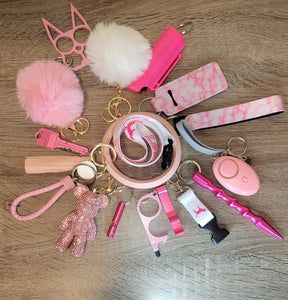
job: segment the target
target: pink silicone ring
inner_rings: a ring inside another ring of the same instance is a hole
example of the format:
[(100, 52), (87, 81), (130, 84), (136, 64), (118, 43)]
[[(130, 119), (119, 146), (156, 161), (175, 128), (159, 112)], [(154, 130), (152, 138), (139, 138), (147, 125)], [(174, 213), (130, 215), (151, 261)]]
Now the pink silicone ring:
[[(146, 112), (136, 113), (129, 114), (129, 116), (134, 115), (143, 115), (155, 119), (163, 125), (169, 132), (173, 137), (174, 141), (173, 146), (173, 157), (171, 165), (168, 169), (159, 176), (152, 179), (146, 180), (139, 180), (131, 178), (125, 175), (115, 166), (111, 157), (110, 150), (106, 147), (102, 147), (102, 153), (104, 157), (107, 164), (107, 169), (110, 174), (119, 182), (129, 187), (139, 189), (148, 189), (157, 187), (164, 184), (166, 182), (172, 177), (177, 170), (181, 160), (181, 145), (180, 140), (176, 132), (172, 126), (167, 121), (155, 114)], [(126, 115), (113, 122), (107, 130), (104, 135), (102, 142), (105, 144), (110, 144), (113, 137), (113, 133), (117, 125), (127, 117)]]

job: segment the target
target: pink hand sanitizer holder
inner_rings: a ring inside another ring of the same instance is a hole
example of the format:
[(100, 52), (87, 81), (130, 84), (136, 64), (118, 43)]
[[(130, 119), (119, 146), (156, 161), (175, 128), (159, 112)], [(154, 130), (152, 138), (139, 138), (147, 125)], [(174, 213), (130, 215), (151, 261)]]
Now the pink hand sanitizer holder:
[(225, 91), (228, 87), (227, 82), (219, 66), (216, 62), (211, 62), (181, 77), (158, 88), (155, 92), (155, 96), (152, 100), (151, 103), (156, 113), (163, 112), (168, 116), (173, 115), (209, 98), (221, 92)]
[(131, 83), (128, 89), (134, 92), (140, 92), (145, 89), (152, 91), (156, 90), (162, 83), (181, 58), (181, 53), (185, 46), (184, 36), (173, 27), (168, 27), (154, 44), (152, 49), (153, 55), (150, 63), (147, 70), (138, 79)]

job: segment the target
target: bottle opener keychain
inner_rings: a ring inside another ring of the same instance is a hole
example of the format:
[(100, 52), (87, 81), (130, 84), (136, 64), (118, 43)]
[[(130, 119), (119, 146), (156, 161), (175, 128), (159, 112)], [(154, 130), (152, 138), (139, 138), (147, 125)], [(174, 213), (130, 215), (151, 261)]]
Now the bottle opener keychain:
[(201, 169), (199, 164), (191, 160), (187, 160), (182, 162), (179, 168), (179, 178), (183, 181), (189, 184), (191, 179), (183, 176), (181, 170), (184, 165), (191, 164), (197, 167), (198, 171), (195, 172), (192, 176), (192, 180), (196, 183), (203, 188), (208, 190), (212, 192), (215, 196), (217, 198), (224, 201), (229, 207), (236, 210), (244, 217), (250, 220), (254, 225), (260, 229), (276, 238), (283, 240), (283, 236), (274, 229), (262, 218), (252, 213), (249, 208), (239, 203), (237, 199), (232, 197), (225, 193), (223, 189), (217, 187), (207, 178), (201, 173)]

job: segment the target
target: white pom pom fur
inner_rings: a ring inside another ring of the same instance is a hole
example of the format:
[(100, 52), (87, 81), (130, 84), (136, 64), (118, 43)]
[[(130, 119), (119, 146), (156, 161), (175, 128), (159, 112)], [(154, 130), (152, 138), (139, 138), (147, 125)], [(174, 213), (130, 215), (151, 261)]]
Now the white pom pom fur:
[(100, 78), (101, 81), (106, 83), (111, 86), (119, 85), (123, 88), (128, 86), (132, 82), (142, 75), (148, 66), (152, 55), (152, 51), (149, 42), (144, 36), (134, 29), (125, 25), (119, 25), (113, 22), (108, 24), (102, 23), (98, 23), (92, 33), (89, 35), (86, 46), (86, 53), (90, 63), (90, 67), (93, 73)]

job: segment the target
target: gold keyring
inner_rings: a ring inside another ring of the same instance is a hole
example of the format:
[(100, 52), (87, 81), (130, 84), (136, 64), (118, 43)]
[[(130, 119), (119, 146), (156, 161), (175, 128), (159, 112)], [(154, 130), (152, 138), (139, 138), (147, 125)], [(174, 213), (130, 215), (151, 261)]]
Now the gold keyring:
[(105, 175), (106, 176), (108, 176), (108, 183), (107, 187), (102, 187), (101, 189), (100, 185), (95, 187), (93, 190), (93, 192), (99, 193), (107, 195), (109, 195), (113, 194), (115, 190), (116, 190), (118, 186), (117, 185), (117, 181), (110, 175), (112, 174), (106, 173), (102, 173), (96, 178), (98, 179), (97, 182), (99, 182), (99, 178), (100, 178)]
[(201, 173), (201, 167), (199, 163), (193, 160), (186, 160), (182, 162), (179, 166), (177, 172), (180, 179), (186, 183), (190, 183), (193, 181), (189, 179), (190, 180), (185, 179), (182, 175), (181, 171), (184, 165), (185, 167), (188, 164), (192, 164), (196, 166), (197, 168), (199, 173)]
[(65, 56), (65, 60), (63, 62), (63, 58), (59, 56), (59, 57), (52, 56), (52, 60), (57, 61), (55, 62), (59, 62), (69, 67), (73, 64), (73, 57), (71, 56)]
[[(108, 107), (105, 108), (104, 109), (102, 113), (102, 118), (105, 122), (110, 123), (111, 123), (115, 121), (115, 118), (109, 119), (108, 120), (104, 114), (106, 110), (108, 115)], [(117, 113), (118, 115), (119, 111), (119, 109)]]
[[(90, 128), (90, 124), (89, 120), (83, 117), (78, 117), (73, 124), (68, 127), (64, 128), (58, 128), (60, 129), (60, 133), (63, 138), (70, 140), (69, 136), (65, 133), (66, 130), (70, 130), (75, 138), (71, 140), (74, 141), (78, 141), (80, 138), (82, 136), (88, 132)], [(82, 131), (77, 128), (76, 124), (80, 124), (82, 127)], [(85, 122), (87, 126), (85, 128)]]
[(99, 143), (93, 148), (90, 154), (90, 159), (97, 167), (104, 168), (106, 167), (106, 165), (105, 163), (101, 163), (97, 162), (94, 158), (94, 154), (99, 148), (104, 147), (108, 147), (112, 152), (112, 161), (114, 162), (116, 160), (117, 154), (113, 146), (109, 144)]
[(127, 114), (130, 114), (132, 110), (132, 108), (130, 102), (125, 98), (121, 96), (117, 96), (110, 100), (107, 106), (108, 113), (112, 119), (113, 118), (115, 120), (122, 116), (120, 113), (120, 116), (118, 111), (117, 115), (115, 115), (112, 113), (111, 109), (113, 105), (113, 102), (116, 102), (116, 108), (120, 111), (118, 108), (123, 102), (123, 101), (127, 104), (128, 108), (128, 110)]
[[(246, 153), (248, 146), (247, 142), (244, 138), (237, 136), (238, 137), (233, 137), (228, 140), (227, 145), (227, 151), (234, 156), (242, 156)], [(232, 152), (231, 143), (234, 141), (240, 141), (244, 146), (244, 150), (239, 154), (234, 154), (236, 153)]]
[[(90, 123), (88, 119), (83, 117), (79, 117), (79, 119), (78, 117), (74, 123), (74, 125), (72, 130), (75, 130), (78, 134), (83, 135), (89, 131), (90, 127)], [(76, 124), (80, 124), (82, 128), (82, 131), (77, 128)]]
[(146, 102), (153, 99), (153, 97), (146, 97), (148, 98), (144, 98), (139, 104), (138, 108), (138, 112), (141, 112), (142, 105)]
[(129, 201), (128, 202), (125, 198), (125, 205), (128, 205), (131, 201), (134, 195), (134, 192), (135, 190), (125, 185), (120, 185), (122, 186), (117, 186), (110, 195), (116, 200), (117, 200), (114, 196), (114, 194), (123, 192), (124, 189), (126, 189), (130, 192), (131, 196)]

